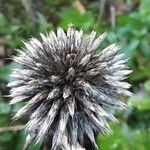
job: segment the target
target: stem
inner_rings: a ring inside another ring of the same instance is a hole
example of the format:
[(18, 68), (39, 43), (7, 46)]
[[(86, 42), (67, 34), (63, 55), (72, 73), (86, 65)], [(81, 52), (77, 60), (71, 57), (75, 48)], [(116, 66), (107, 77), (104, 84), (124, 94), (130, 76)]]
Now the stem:
[(0, 127), (0, 133), (5, 132), (6, 132), (10, 131), (15, 132), (19, 130), (22, 130), (24, 127), (24, 125), (16, 125), (18, 126), (14, 126), (4, 127)]
[(74, 8), (78, 10), (81, 14), (83, 14), (87, 11), (86, 10), (84, 6), (81, 2), (80, 0), (75, 0), (72, 5), (73, 5)]

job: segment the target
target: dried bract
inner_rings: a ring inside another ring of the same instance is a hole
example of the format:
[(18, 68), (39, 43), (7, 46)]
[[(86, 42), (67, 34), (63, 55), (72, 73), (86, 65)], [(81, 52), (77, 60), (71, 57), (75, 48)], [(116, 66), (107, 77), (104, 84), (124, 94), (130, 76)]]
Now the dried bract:
[(52, 136), (52, 150), (55, 150), (59, 145), (62, 149), (75, 150), (82, 149), (85, 134), (97, 148), (94, 136), (94, 132), (109, 133), (112, 132), (107, 122), (109, 120), (116, 122), (117, 121), (115, 117), (107, 111), (109, 107), (116, 109), (125, 109), (126, 105), (122, 102), (118, 100), (118, 96), (121, 95), (129, 96), (132, 94), (127, 90), (131, 85), (123, 81), (131, 72), (126, 65), (126, 61), (123, 54), (117, 54), (120, 48), (114, 44), (111, 45), (104, 49), (99, 53), (96, 52), (101, 43), (106, 38), (106, 33), (102, 34), (97, 39), (95, 30), (92, 32), (87, 39), (83, 39), (83, 30), (78, 31), (72, 26), (68, 28), (67, 33), (66, 33), (60, 28), (57, 29), (57, 33), (51, 32), (45, 36), (46, 35), (41, 34), (41, 41), (33, 38), (28, 42), (25, 42), (25, 50), (19, 50), (19, 56), (15, 56), (14, 60), (22, 65), (22, 69), (15, 69), (11, 75), (17, 79), (7, 85), (11, 87), (10, 96), (13, 98), (10, 103), (15, 104), (23, 101), (27, 103), (18, 111), (14, 117), (14, 119), (18, 119), (25, 115), (29, 116), (29, 120), (25, 127), (30, 135), (34, 134), (37, 142), (41, 143), (48, 136)]

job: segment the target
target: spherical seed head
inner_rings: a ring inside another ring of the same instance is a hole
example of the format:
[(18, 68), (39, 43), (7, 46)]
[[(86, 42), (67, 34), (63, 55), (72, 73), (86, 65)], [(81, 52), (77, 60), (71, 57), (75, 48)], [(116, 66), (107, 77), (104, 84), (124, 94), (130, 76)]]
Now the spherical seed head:
[(15, 104), (24, 100), (27, 103), (15, 114), (14, 119), (18, 119), (25, 115), (29, 115), (29, 120), (26, 126), (26, 128), (32, 136), (33, 132), (37, 142), (42, 142), (46, 137), (50, 135), (53, 137), (52, 142), (52, 149), (54, 150), (59, 146), (68, 149), (81, 149), (78, 147), (83, 147), (82, 143), (85, 135), (90, 139), (93, 144), (97, 147), (94, 136), (94, 132), (108, 133), (112, 131), (106, 121), (109, 120), (116, 122), (116, 118), (107, 111), (108, 106), (109, 107), (117, 109), (123, 109), (127, 106), (122, 102), (118, 100), (118, 95), (124, 95), (129, 96), (132, 94), (127, 90), (130, 86), (128, 83), (123, 81), (131, 72), (125, 64), (127, 60), (123, 60), (124, 55), (116, 53), (119, 51), (119, 47), (113, 44), (105, 48), (99, 53), (96, 51), (106, 36), (106, 33), (103, 34), (96, 38), (96, 31), (92, 32), (87, 39), (83, 39), (83, 30), (78, 31), (72, 26), (68, 28), (67, 33), (66, 33), (60, 28), (57, 29), (57, 33), (51, 32), (45, 36), (46, 35), (41, 34), (41, 40), (39, 40), (32, 38), (29, 42), (25, 43), (25, 47), (24, 51), (19, 50), (19, 56), (15, 57), (14, 60), (22, 65), (22, 69), (15, 69), (11, 75), (17, 79), (7, 85), (11, 88), (11, 95), (13, 98), (10, 103)]

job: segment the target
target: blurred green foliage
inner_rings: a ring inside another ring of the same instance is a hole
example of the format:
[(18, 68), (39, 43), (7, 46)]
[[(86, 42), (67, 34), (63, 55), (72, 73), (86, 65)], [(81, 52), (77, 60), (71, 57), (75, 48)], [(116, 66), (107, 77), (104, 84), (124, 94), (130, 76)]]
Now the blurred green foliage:
[[(22, 45), (22, 40), (30, 38), (31, 36), (39, 36), (40, 32), (44, 33), (60, 26), (67, 30), (67, 25), (71, 23), (75, 25), (78, 29), (82, 28), (87, 34), (93, 30), (93, 29), (100, 33), (107, 31), (109, 36), (102, 46), (114, 42), (116, 42), (123, 47), (121, 51), (125, 53), (127, 58), (129, 58), (129, 66), (134, 70), (128, 80), (132, 85), (133, 96), (125, 101), (133, 108), (122, 113), (118, 112), (113, 112), (119, 120), (120, 124), (114, 124), (110, 123), (113, 133), (112, 135), (104, 136), (100, 134), (97, 137), (97, 143), (101, 150), (150, 150), (150, 74), (150, 1), (148, 0), (137, 1), (131, 0), (129, 4), (134, 7), (129, 13), (123, 12), (116, 16), (116, 26), (111, 26), (108, 18), (104, 17), (98, 20), (98, 15), (101, 10), (99, 10), (100, 1), (82, 1), (86, 11), (82, 14), (78, 8), (73, 5), (71, 0), (61, 0), (57, 1), (45, 0), (43, 4), (41, 0), (36, 1), (42, 3), (43, 5), (39, 7), (38, 5), (31, 11), (35, 17), (35, 20), (31, 18), (20, 0), (16, 0), (12, 1), (8, 0), (0, 4), (0, 78), (0, 128), (18, 124), (23, 124), (27, 121), (24, 119), (12, 123), (11, 119), (13, 114), (21, 107), (21, 104), (17, 105), (14, 107), (8, 105), (9, 99), (4, 95), (8, 95), (9, 89), (7, 89), (6, 85), (11, 79), (9, 75), (12, 69), (20, 66), (9, 59), (7, 59), (17, 54), (14, 48), (20, 48)], [(17, 131), (15, 132), (0, 132), (0, 150), (11, 150), (13, 145), (13, 150), (21, 150), (25, 139), (25, 133), (21, 131)], [(123, 0), (116, 0), (116, 3), (120, 2), (115, 8), (120, 8), (125, 5), (129, 7), (128, 3), (123, 3)], [(32, 150), (38, 150), (39, 148), (33, 144), (31, 147)], [(34, 2), (33, 5), (37, 5)]]

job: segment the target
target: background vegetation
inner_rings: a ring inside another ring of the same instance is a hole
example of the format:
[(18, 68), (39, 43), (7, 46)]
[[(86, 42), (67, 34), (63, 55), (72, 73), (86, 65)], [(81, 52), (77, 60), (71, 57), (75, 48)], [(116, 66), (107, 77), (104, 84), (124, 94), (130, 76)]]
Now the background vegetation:
[[(105, 137), (101, 135), (97, 135), (97, 142), (101, 150), (150, 150), (150, 0), (77, 0), (73, 1), (69, 0), (1, 0), (0, 3), (0, 150), (21, 150), (25, 141), (25, 134), (22, 130), (22, 125), (26, 123), (26, 118), (15, 122), (10, 121), (13, 115), (21, 106), (21, 104), (12, 107), (8, 105), (10, 99), (7, 96), (10, 90), (5, 85), (12, 79), (8, 76), (13, 68), (19, 67), (19, 65), (7, 58), (9, 58), (17, 54), (14, 48), (20, 48), (22, 45), (22, 40), (30, 38), (32, 36), (38, 37), (40, 32), (44, 33), (47, 31), (55, 30), (59, 25), (65, 29), (70, 22), (75, 25), (78, 29), (82, 28), (87, 34), (93, 30), (96, 30), (98, 34), (107, 31), (109, 36), (103, 45), (116, 42), (123, 47), (121, 51), (126, 53), (126, 57), (130, 57), (129, 66), (134, 70), (128, 80), (132, 85), (131, 91), (133, 92), (133, 96), (128, 99), (122, 99), (132, 107), (132, 109), (124, 112), (119, 112), (111, 110), (119, 120), (120, 124), (115, 124), (109, 123), (113, 130), (113, 134)], [(32, 145), (30, 150), (38, 150), (39, 146)]]

